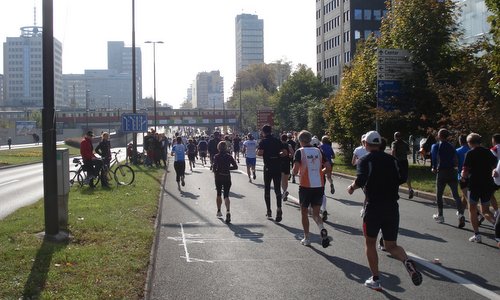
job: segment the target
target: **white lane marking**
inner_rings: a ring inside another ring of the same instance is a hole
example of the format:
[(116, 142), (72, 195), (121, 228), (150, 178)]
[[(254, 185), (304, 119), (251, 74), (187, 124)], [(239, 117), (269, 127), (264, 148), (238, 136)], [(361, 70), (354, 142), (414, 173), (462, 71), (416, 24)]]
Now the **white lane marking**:
[(286, 200), (294, 203), (298, 205), (300, 205), (300, 201), (296, 198), (290, 195), (288, 195), (287, 198), (289, 200)]
[(0, 186), (2, 186), (10, 184), (21, 181), (19, 180), (15, 179), (17, 180), (13, 180), (2, 183), (0, 183)]
[(191, 262), (189, 255), (188, 249), (187, 248), (186, 237), (184, 232), (183, 225), (184, 224), (180, 223), (181, 231), (182, 240), (185, 252), (185, 257), (187, 262)]
[(472, 291), (477, 293), (489, 299), (500, 299), (500, 295), (497, 294), (489, 290), (485, 289), (462, 277), (437, 265), (432, 263), (425, 259), (420, 257), (417, 255), (407, 251), (407, 255), (411, 257), (420, 264), (434, 271), (435, 272), (440, 274)]

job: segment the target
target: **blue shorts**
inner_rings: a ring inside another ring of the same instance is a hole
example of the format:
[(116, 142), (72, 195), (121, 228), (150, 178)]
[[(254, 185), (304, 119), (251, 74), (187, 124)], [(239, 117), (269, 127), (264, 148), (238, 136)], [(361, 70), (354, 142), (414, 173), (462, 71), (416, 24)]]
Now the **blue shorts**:
[(256, 164), (256, 158), (250, 158), (246, 157), (246, 165), (249, 166), (255, 166)]

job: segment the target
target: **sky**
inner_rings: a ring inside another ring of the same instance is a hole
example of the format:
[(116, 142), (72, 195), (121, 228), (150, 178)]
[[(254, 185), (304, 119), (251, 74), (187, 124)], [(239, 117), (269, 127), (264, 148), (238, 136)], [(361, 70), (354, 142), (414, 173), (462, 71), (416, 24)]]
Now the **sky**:
[[(142, 48), (143, 97), (153, 97), (153, 46), (144, 41), (163, 41), (165, 44), (156, 44), (156, 74), (157, 100), (177, 108), (185, 100), (188, 88), (199, 72), (219, 70), (224, 78), (225, 99), (229, 99), (236, 74), (235, 59), (235, 16), (242, 13), (257, 14), (264, 22), (264, 59), (266, 63), (282, 60), (291, 62), (295, 68), (300, 62), (315, 70), (316, 59), (315, 20), (315, 1), (309, 0), (189, 0), (185, 1), (163, 0), (135, 0), (135, 15), (136, 47)], [(82, 74), (85, 69), (107, 69), (107, 41), (124, 41), (126, 46), (132, 46), (132, 0), (54, 0), (54, 35), (63, 45), (63, 74)], [(36, 24), (42, 27), (42, 0), (0, 0), (0, 41), (5, 42), (7, 37), (20, 36), (20, 27), (34, 25), (34, 7), (37, 7)], [(3, 73), (3, 58), (0, 63), (0, 73)], [(3, 56), (3, 46), (0, 50)]]

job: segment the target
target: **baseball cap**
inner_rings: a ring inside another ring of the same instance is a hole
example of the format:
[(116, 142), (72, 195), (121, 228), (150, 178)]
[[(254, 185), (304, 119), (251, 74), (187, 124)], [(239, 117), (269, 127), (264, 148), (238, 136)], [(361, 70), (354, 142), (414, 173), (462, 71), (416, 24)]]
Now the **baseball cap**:
[(87, 131), (86, 135), (87, 134), (89, 136), (93, 137), (94, 136), (93, 131)]
[(382, 140), (380, 134), (376, 131), (370, 131), (366, 133), (365, 139), (366, 143), (376, 145), (382, 144), (381, 143)]

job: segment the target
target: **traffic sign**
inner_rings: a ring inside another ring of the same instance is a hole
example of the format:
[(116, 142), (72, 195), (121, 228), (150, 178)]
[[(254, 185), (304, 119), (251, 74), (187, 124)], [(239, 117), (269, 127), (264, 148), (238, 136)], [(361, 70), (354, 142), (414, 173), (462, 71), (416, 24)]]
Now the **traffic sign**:
[(122, 114), (122, 131), (125, 132), (147, 132), (148, 130), (148, 121), (147, 114), (127, 113), (129, 114)]
[(387, 111), (395, 110), (395, 100), (401, 97), (401, 82), (398, 80), (377, 80), (377, 96), (378, 104), (377, 106), (382, 108)]
[(410, 55), (409, 51), (401, 49), (378, 49), (378, 57), (377, 80), (403, 80), (409, 74), (413, 71), (413, 67), (410, 59), (411, 55)]

